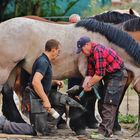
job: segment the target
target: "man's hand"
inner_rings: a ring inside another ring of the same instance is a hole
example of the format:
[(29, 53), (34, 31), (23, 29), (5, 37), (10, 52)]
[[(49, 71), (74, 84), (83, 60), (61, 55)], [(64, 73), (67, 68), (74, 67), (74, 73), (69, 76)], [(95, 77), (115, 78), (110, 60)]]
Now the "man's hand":
[(82, 87), (83, 87), (85, 92), (87, 91), (91, 91), (92, 87), (93, 86), (97, 83), (102, 79), (102, 76), (99, 76), (95, 74), (92, 78), (91, 76), (86, 76)]
[(64, 84), (64, 82), (59, 80), (53, 80), (53, 84), (57, 85), (58, 87), (59, 85), (59, 89), (62, 88), (63, 88)]
[(91, 91), (91, 86), (88, 85), (89, 82), (92, 78), (92, 76), (86, 76), (82, 86), (85, 92)]
[(87, 86), (84, 87), (84, 91), (87, 92), (92, 90), (92, 87), (89, 87), (87, 83)]
[(87, 86), (88, 82), (92, 79), (92, 76), (86, 76), (83, 83), (82, 87), (85, 88), (83, 87)]
[(50, 102), (44, 101), (43, 102), (43, 106), (47, 111), (49, 113), (51, 109), (51, 105)]

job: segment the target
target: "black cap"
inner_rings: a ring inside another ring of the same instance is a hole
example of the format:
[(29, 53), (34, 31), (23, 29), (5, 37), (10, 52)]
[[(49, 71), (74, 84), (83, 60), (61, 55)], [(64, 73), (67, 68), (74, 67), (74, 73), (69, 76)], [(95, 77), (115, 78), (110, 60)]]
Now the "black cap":
[(89, 37), (85, 36), (81, 37), (77, 42), (77, 51), (76, 52), (77, 54), (81, 52), (82, 49), (85, 44), (91, 41)]

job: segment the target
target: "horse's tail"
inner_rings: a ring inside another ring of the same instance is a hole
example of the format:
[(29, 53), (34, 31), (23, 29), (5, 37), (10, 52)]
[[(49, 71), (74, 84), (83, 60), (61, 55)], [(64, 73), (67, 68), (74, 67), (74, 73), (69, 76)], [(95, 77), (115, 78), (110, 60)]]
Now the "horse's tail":
[(103, 35), (104, 36), (111, 42), (126, 50), (127, 53), (131, 56), (140, 64), (140, 45), (129, 35), (128, 34), (128, 33), (122, 31), (114, 27), (109, 24), (97, 21), (98, 20), (92, 19), (87, 19), (79, 21), (76, 25), (76, 27), (83, 27), (87, 29), (88, 31), (97, 32)]

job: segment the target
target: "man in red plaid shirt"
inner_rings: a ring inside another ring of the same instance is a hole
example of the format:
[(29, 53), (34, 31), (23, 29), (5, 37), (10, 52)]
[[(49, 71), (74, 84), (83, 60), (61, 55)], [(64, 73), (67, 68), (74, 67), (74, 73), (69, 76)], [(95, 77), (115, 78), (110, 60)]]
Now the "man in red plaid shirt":
[(104, 96), (102, 103), (102, 108), (101, 112), (102, 122), (99, 127), (98, 132), (103, 136), (107, 137), (111, 137), (113, 133), (113, 128), (116, 114), (116, 110), (118, 109), (121, 98), (127, 79), (128, 76), (122, 60), (114, 50), (97, 43), (91, 41), (89, 37), (84, 36), (80, 38), (77, 42), (77, 53), (78, 53), (82, 52), (88, 59), (88, 65), (87, 74), (84, 81), (83, 86), (85, 92), (91, 91), (92, 87), (97, 83), (102, 80), (104, 81), (104, 84), (102, 93)]

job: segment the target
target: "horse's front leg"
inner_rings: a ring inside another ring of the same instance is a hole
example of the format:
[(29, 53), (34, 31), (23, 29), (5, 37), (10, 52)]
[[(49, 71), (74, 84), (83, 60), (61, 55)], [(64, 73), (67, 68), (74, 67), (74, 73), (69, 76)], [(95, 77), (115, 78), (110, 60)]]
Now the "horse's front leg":
[(88, 63), (87, 62), (87, 58), (83, 55), (81, 54), (78, 59), (78, 69), (80, 73), (83, 77), (85, 77), (87, 70)]
[(140, 76), (138, 77), (137, 78), (134, 82), (132, 86), (137, 93), (138, 94), (140, 94)]
[[(11, 69), (8, 69), (9, 68), (3, 67), (3, 68), (0, 68), (0, 94), (3, 88), (4, 84), (7, 82), (8, 78), (12, 70), (12, 68)], [(7, 64), (8, 65), (8, 64)], [(1, 67), (1, 66), (0, 67)], [(8, 66), (7, 66), (8, 67)]]

